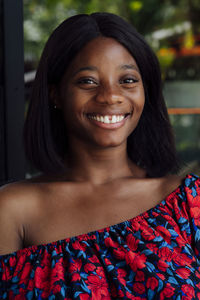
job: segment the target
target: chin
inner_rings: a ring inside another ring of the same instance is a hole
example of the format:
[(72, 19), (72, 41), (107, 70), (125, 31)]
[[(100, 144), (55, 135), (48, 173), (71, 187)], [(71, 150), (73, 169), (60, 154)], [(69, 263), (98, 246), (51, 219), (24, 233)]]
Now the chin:
[(125, 140), (123, 139), (107, 139), (109, 138), (100, 140), (96, 141), (98, 140), (94, 141), (97, 143), (95, 144), (103, 148), (114, 147), (121, 146), (124, 142), (125, 144)]

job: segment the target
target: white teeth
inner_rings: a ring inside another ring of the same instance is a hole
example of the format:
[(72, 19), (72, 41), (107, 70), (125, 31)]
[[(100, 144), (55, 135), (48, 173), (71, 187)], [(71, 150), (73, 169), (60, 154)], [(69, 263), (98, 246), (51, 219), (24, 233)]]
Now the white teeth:
[(105, 116), (104, 119), (104, 123), (110, 124), (108, 123), (110, 123), (109, 116)]
[(117, 122), (117, 118), (114, 114), (114, 116), (112, 116), (112, 120), (111, 121), (112, 123), (116, 123)]
[(105, 116), (99, 115), (93, 115), (88, 117), (99, 122), (105, 123), (107, 124), (111, 124), (111, 123), (113, 124), (119, 122), (121, 122), (125, 117), (125, 115), (109, 115), (111, 116), (107, 115)]
[(104, 122), (104, 117), (102, 116), (100, 116), (100, 122)]

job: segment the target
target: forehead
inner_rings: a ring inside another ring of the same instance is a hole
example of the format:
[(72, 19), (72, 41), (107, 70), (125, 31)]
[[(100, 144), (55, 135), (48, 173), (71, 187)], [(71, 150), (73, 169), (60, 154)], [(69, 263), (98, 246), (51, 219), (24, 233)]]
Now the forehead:
[(106, 63), (107, 65), (111, 64), (113, 67), (118, 65), (127, 64), (133, 64), (137, 67), (137, 64), (135, 60), (128, 50), (121, 44), (119, 42), (112, 38), (102, 37), (98, 37), (87, 43), (79, 52), (73, 60), (71, 64), (72, 67), (83, 67), (89, 64), (90, 65), (97, 65), (101, 66), (101, 65)]

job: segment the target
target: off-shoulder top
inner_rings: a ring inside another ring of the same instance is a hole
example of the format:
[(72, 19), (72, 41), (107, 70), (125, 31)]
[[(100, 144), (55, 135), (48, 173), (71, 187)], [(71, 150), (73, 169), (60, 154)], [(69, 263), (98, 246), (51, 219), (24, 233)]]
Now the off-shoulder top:
[(0, 256), (0, 299), (67, 299), (93, 300), (124, 299), (170, 299), (183, 300), (200, 299), (200, 178), (193, 174), (186, 176), (180, 186), (157, 205), (136, 217), (120, 223), (98, 230), (46, 244), (36, 245), (25, 248), (12, 253)]

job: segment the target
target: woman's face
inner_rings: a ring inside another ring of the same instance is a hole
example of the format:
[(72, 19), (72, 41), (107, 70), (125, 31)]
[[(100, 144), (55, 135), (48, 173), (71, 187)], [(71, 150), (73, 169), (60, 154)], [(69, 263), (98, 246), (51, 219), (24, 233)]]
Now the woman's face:
[(69, 141), (72, 137), (94, 146), (107, 147), (117, 146), (126, 143), (127, 138), (136, 127), (143, 110), (145, 100), (144, 89), (141, 75), (135, 60), (125, 48), (112, 38), (98, 37), (90, 42), (82, 49), (71, 63), (62, 79), (58, 89), (57, 104), (62, 109), (66, 124)]

